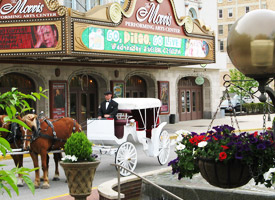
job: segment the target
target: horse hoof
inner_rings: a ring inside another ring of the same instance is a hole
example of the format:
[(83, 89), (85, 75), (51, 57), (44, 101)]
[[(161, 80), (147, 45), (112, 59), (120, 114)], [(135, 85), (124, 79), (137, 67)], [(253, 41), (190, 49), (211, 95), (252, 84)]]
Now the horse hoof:
[(35, 190), (36, 189), (40, 188), (40, 185), (36, 184), (33, 186), (35, 186)]
[(22, 179), (18, 179), (17, 186), (19, 187), (23, 187), (24, 185), (24, 183)]
[(43, 183), (42, 187), (40, 188), (45, 189), (49, 189), (50, 187), (51, 186), (47, 183)]
[(44, 181), (44, 178), (42, 177), (40, 177), (40, 181)]
[(51, 180), (54, 181), (60, 181), (60, 178), (59, 177), (55, 177)]

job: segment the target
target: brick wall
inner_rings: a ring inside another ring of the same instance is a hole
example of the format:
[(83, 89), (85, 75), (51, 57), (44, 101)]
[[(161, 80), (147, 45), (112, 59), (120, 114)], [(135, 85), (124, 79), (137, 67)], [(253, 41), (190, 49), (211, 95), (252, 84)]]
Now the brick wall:
[[(126, 197), (122, 199), (125, 200), (130, 200), (139, 199), (141, 194), (142, 179), (141, 181), (141, 179), (133, 181), (129, 182), (127, 182), (122, 184), (120, 190), (121, 188), (121, 194), (122, 192), (125, 196)], [(109, 199), (102, 196), (100, 196), (100, 200), (109, 200)], [(114, 188), (114, 190), (117, 191), (117, 187)]]

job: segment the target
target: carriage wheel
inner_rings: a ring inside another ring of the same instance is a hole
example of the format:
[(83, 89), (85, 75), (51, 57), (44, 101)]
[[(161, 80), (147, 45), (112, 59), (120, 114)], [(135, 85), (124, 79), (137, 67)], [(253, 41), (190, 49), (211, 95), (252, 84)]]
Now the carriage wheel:
[[(136, 169), (137, 159), (137, 152), (135, 147), (132, 143), (128, 142), (124, 142), (126, 143), (121, 144), (118, 149), (116, 153), (115, 159), (115, 163), (120, 165), (130, 170), (130, 171), (134, 171), (135, 167)], [(120, 174), (123, 176), (130, 176), (128, 175), (132, 174), (124, 169), (120, 168)]]
[(160, 144), (159, 151), (158, 160), (160, 164), (161, 165), (167, 164), (166, 163), (169, 157), (170, 151), (170, 139), (169, 135), (167, 131), (163, 131), (160, 136)]

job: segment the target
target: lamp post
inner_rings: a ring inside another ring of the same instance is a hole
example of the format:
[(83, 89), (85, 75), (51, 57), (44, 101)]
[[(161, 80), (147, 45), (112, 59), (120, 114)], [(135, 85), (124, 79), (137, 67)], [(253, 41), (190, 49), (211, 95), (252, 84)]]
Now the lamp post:
[(266, 102), (267, 99), (265, 93), (267, 93), (271, 100), (273, 105), (275, 106), (275, 92), (267, 84), (271, 78), (275, 78), (275, 61), (274, 57), (275, 39), (275, 26), (273, 26), (275, 19), (275, 12), (270, 10), (262, 10), (258, 10), (252, 11), (248, 13), (235, 22), (230, 31), (228, 36), (227, 43), (227, 51), (230, 58), (235, 67), (244, 74), (249, 77), (253, 78), (259, 82), (259, 86), (258, 89), (261, 94), (259, 98), (260, 102)]

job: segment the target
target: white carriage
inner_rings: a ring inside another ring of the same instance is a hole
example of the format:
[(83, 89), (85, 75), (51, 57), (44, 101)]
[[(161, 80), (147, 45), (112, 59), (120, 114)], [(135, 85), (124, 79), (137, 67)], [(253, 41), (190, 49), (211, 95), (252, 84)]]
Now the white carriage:
[[(103, 154), (115, 154), (115, 163), (123, 166), (132, 171), (135, 169), (137, 162), (137, 153), (136, 148), (133, 143), (137, 144), (139, 143), (143, 145), (143, 149), (148, 156), (153, 157), (157, 157), (160, 164), (163, 165), (167, 162), (170, 151), (170, 139), (167, 131), (161, 131), (166, 124), (166, 122), (160, 123), (159, 115), (160, 111), (161, 103), (160, 99), (150, 98), (118, 98), (114, 99), (118, 104), (118, 109), (117, 120), (109, 119), (100, 120), (94, 119), (87, 120), (87, 137), (95, 144), (100, 144), (93, 147), (93, 151), (98, 151)], [(125, 177), (131, 174), (122, 168), (119, 173)], [(111, 146), (115, 144), (115, 147)]]

